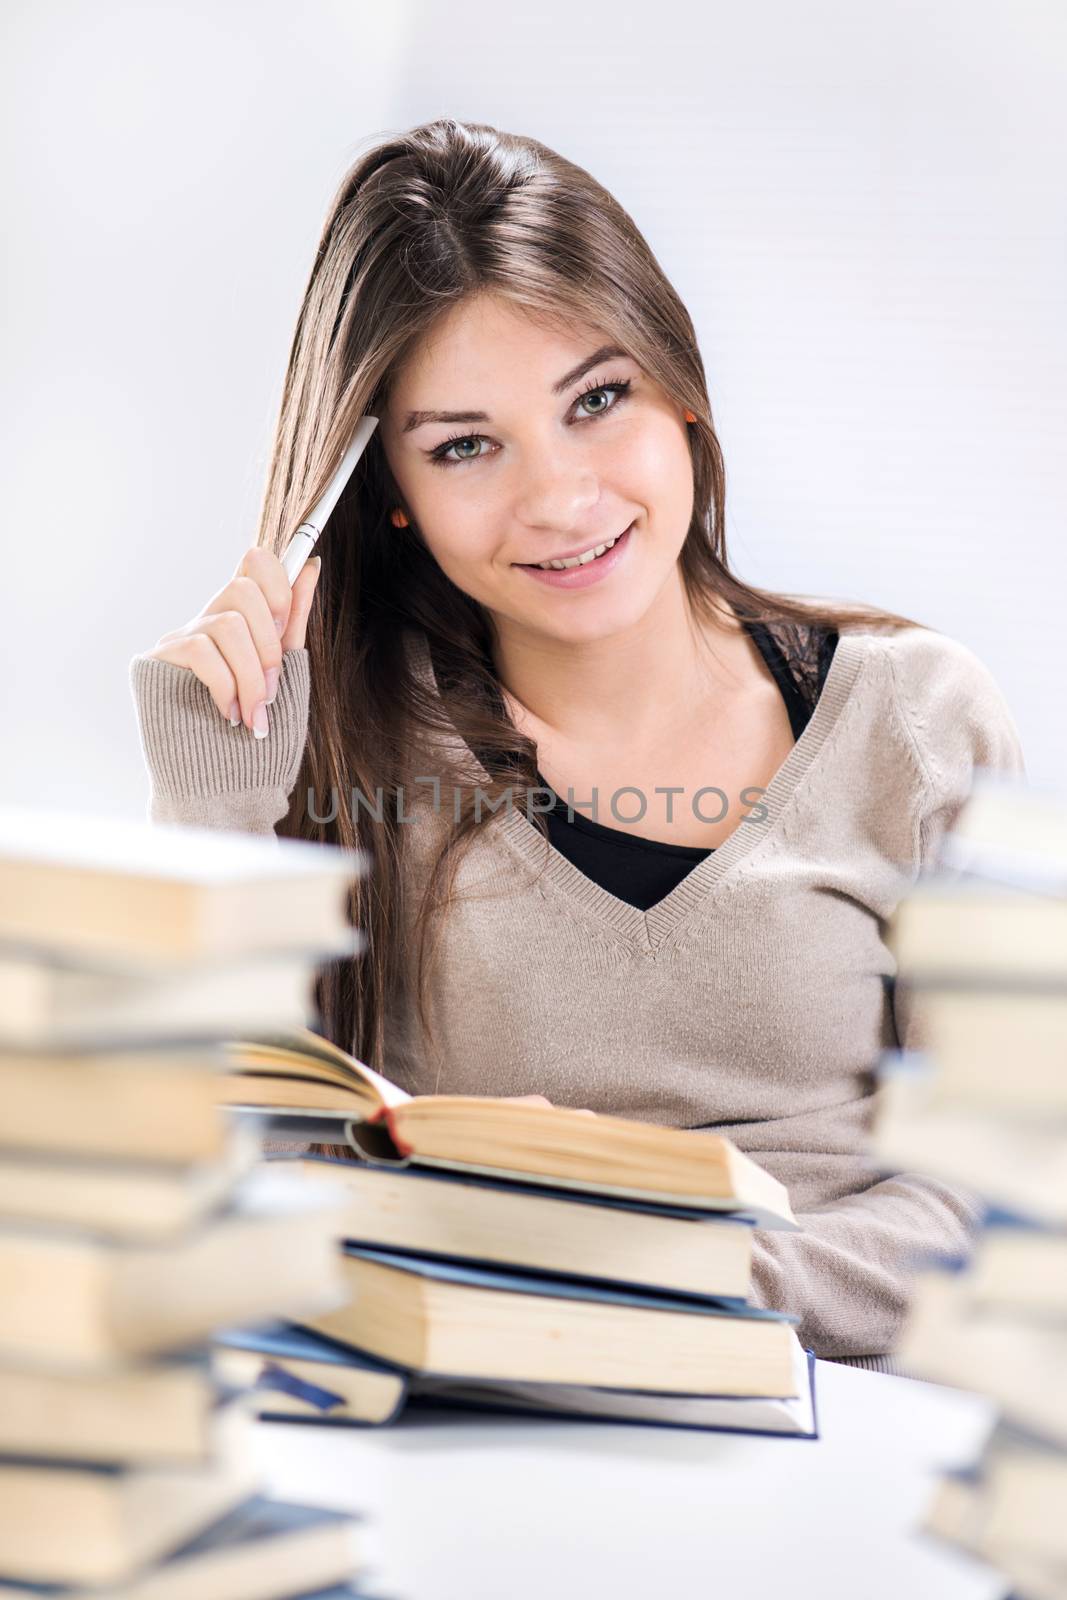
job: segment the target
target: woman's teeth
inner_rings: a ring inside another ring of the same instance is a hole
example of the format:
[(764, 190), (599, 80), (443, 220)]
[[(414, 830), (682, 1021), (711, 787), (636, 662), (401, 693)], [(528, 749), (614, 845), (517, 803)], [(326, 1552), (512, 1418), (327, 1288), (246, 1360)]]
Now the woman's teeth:
[(543, 570), (550, 569), (563, 569), (572, 567), (582, 564), (586, 564), (600, 556), (613, 546), (621, 536), (620, 535), (590, 550), (572, 558), (553, 560), (533, 564)]

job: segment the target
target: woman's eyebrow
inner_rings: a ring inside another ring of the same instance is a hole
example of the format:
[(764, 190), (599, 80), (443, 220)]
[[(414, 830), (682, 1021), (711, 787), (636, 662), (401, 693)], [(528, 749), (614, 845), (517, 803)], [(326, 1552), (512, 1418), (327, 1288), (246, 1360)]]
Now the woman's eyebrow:
[[(429, 422), (441, 424), (487, 422), (491, 420), (487, 413), (480, 411), (455, 412), (426, 410), (410, 411), (401, 429), (401, 434), (406, 434)], [(591, 368), (607, 360), (623, 358), (628, 360), (628, 352), (614, 345), (606, 345), (597, 350), (564, 375), (553, 387), (552, 394), (560, 394), (583, 376)]]

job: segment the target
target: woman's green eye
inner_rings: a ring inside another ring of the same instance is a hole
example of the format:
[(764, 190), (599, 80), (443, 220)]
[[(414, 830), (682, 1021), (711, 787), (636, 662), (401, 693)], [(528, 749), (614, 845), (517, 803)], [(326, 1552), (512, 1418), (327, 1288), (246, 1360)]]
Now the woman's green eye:
[[(594, 390), (580, 397), (580, 404), (588, 400), (593, 398), (598, 395), (605, 395), (609, 391), (603, 389)], [(598, 410), (605, 409), (605, 407), (599, 407)], [(591, 413), (596, 415), (596, 412)], [(606, 409), (610, 409), (608, 406)]]
[[(488, 441), (484, 435), (462, 435), (449, 438), (427, 454), (432, 464), (449, 467), (479, 460), (484, 453), (479, 449), (473, 454), (451, 455), (452, 451), (459, 451), (462, 446), (477, 445)], [(614, 394), (617, 398), (610, 404), (602, 405), (591, 411), (586, 410), (582, 414), (590, 419), (605, 415), (617, 409), (623, 402), (631, 386), (631, 380), (611, 382), (593, 385), (576, 398), (575, 406), (580, 406), (593, 396)]]

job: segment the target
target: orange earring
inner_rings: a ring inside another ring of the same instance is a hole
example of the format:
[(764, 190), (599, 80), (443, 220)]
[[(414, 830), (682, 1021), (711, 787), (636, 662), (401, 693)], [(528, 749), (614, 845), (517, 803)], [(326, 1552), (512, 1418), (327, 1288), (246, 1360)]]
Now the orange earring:
[(401, 508), (397, 507), (392, 510), (391, 515), (391, 520), (394, 526), (399, 527), (407, 527), (409, 524), (407, 516)]
[(690, 410), (685, 410), (685, 421), (688, 423), (694, 423), (697, 419), (694, 413)]

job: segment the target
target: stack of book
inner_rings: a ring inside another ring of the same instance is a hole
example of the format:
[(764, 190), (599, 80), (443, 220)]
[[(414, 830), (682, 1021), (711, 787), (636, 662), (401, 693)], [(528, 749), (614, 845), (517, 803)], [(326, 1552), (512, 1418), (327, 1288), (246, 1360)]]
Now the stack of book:
[(345, 1204), (341, 1266), (348, 1297), (341, 1307), (252, 1335), (232, 1330), (219, 1355), (231, 1378), (264, 1388), (263, 1414), (362, 1423), (391, 1421), (407, 1400), (816, 1437), (813, 1355), (801, 1346), (792, 1316), (752, 1304), (750, 1276), (754, 1228), (798, 1229), (784, 1187), (723, 1137), (495, 1098), (409, 1095), (308, 1029), (231, 1041), (232, 1073), (219, 1085), (228, 1105), (312, 1140), (348, 1143), (353, 1158), (281, 1157), (308, 1178), (336, 1186)]
[(981, 778), (941, 848), (938, 867), (900, 904), (890, 926), (889, 941), (917, 1026), (922, 1048), (887, 1053), (882, 1064), (874, 1153), (888, 1170), (920, 1170), (970, 1192), (984, 1209), (972, 1250), (958, 1258), (916, 1262), (913, 1302), (896, 1348), (899, 1361), (917, 1376), (978, 1391), (994, 1399), (1000, 1418), (979, 1460), (944, 1475), (924, 1527), (1007, 1575), (1019, 1600), (1067, 1596), (1067, 1538), (1061, 1508), (1067, 1504), (1067, 802), (1009, 781)]
[(248, 1439), (255, 1408), (212, 1367), (210, 1336), (221, 1326), (324, 1312), (338, 1302), (336, 1196), (258, 1162), (256, 1141), (218, 1110), (221, 1038), (265, 1013), (285, 1024), (306, 1023), (314, 961), (352, 946), (344, 902), (355, 867), (350, 856), (234, 835), (8, 809), (0, 812), (0, 1595), (94, 1595), (97, 1600), (274, 1600), (317, 1590), (344, 1593), (359, 1560), (357, 1520), (349, 1514), (273, 1501), (260, 1496)]

